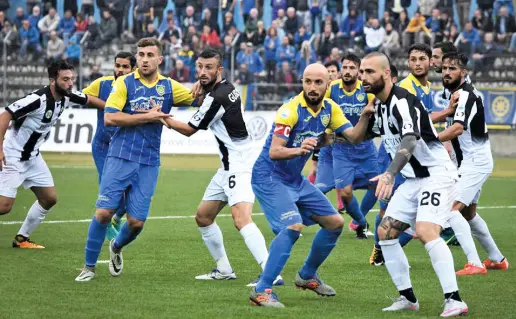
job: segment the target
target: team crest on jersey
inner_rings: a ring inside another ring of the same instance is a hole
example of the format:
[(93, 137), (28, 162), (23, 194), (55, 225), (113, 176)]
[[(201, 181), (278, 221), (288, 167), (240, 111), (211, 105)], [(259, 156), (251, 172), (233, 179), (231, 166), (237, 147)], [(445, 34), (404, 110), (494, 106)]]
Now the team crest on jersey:
[(328, 125), (330, 121), (330, 116), (329, 114), (325, 114), (321, 116), (321, 121), (323, 125), (324, 126), (328, 126)]
[(359, 102), (363, 102), (365, 97), (365, 94), (361, 93), (357, 95), (357, 98)]
[(53, 113), (53, 112), (52, 110), (48, 110), (45, 114), (45, 118), (48, 119), (50, 119), (52, 117)]
[(165, 93), (165, 87), (162, 85), (157, 85), (156, 88), (156, 92), (161, 96), (163, 96)]

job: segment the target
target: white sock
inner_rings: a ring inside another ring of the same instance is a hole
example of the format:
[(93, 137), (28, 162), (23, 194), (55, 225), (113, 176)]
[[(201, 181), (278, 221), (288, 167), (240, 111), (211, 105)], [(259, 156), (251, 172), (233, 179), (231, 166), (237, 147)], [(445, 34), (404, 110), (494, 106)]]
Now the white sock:
[(457, 209), (456, 210), (451, 212), (452, 216), (449, 221), (448, 221), (454, 232), (456, 237), (468, 259), (468, 263), (481, 267), (483, 267), (474, 242), (469, 224)]
[(214, 223), (208, 226), (204, 227), (199, 227), (202, 237), (211, 255), (216, 262), (218, 270), (223, 274), (229, 274), (233, 272), (232, 268), (227, 257), (223, 241), (222, 233), (219, 227), (215, 221)]
[(479, 242), (483, 248), (487, 251), (489, 258), (493, 261), (497, 262), (501, 262), (504, 258), (493, 239), (489, 231), (488, 227), (486, 223), (478, 213), (477, 213), (475, 217), (468, 222), (471, 227), (472, 233)]
[(398, 291), (404, 290), (412, 287), (409, 270), (409, 265), (408, 260), (400, 244), (398, 239), (393, 239), (391, 240), (380, 240), (379, 242), (384, 258), (386, 267)]
[(425, 244), (425, 248), (429, 254), (434, 270), (438, 277), (442, 287), (444, 293), (450, 293), (458, 291), (458, 287), (455, 273), (453, 256), (449, 248), (446, 244), (443, 239), (440, 237)]
[(38, 201), (36, 200), (29, 210), (27, 216), (18, 233), (20, 235), (26, 237), (30, 237), (30, 234), (38, 227), (41, 222), (45, 219), (46, 215), (49, 211), (42, 208)]
[(268, 253), (264, 236), (256, 225), (255, 223), (250, 223), (241, 228), (240, 232), (248, 248), (256, 260), (263, 270), (268, 257)]

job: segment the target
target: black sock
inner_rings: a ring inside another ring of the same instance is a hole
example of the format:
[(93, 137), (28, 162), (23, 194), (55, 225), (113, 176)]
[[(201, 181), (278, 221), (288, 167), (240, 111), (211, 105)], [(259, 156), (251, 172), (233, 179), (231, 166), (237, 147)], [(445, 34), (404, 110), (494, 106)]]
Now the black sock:
[(410, 288), (403, 290), (399, 291), (400, 295), (406, 297), (407, 300), (413, 303), (417, 302), (417, 300), (416, 296), (415, 296), (412, 288)]
[(459, 291), (454, 291), (456, 292), (449, 293), (445, 293), (444, 296), (445, 300), (450, 299), (452, 299), (460, 302), (463, 300), (460, 298)]

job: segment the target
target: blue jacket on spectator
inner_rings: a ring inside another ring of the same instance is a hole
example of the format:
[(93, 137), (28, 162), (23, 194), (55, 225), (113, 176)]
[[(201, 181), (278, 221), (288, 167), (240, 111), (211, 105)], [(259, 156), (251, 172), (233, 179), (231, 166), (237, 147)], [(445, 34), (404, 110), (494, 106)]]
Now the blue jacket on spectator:
[(75, 18), (71, 17), (70, 19), (66, 19), (64, 16), (62, 19), (61, 17), (58, 27), (58, 32), (59, 32), (63, 31), (64, 33), (73, 34), (75, 31)]
[(282, 62), (287, 61), (290, 65), (292, 61), (293, 61), (295, 57), (296, 51), (293, 46), (289, 45), (288, 44), (285, 48), (283, 45), (280, 45), (277, 50), (276, 52), (276, 56), (277, 66), (280, 67), (282, 63)]
[(245, 52), (240, 50), (238, 57), (237, 55), (237, 63), (239, 64), (246, 63), (248, 66), (248, 70), (252, 73), (259, 73), (263, 71), (264, 69), (264, 63), (262, 59), (257, 52), (253, 51), (250, 55)]
[(33, 27), (37, 28), (38, 22), (40, 21), (41, 17), (41, 15), (37, 16), (35, 16), (31, 14), (28, 18), (29, 22), (31, 27)]
[(300, 47), (302, 42), (310, 40), (311, 36), (311, 34), (307, 31), (306, 30), (303, 36), (300, 36), (300, 34), (299, 30), (295, 33), (294, 38), (294, 43), (298, 48)]
[[(272, 38), (268, 36), (265, 38), (264, 45), (264, 60), (267, 61), (271, 61), (276, 59), (276, 54), (277, 50), (281, 45), (279, 37)], [(271, 42), (274, 43), (274, 47), (272, 50), (270, 47)]]
[(468, 40), (471, 44), (472, 46), (476, 46), (480, 44), (481, 42), (481, 40), (478, 32), (479, 31), (474, 28), (469, 32), (465, 30), (464, 29), (462, 33), (464, 37), (464, 38)]
[(34, 44), (39, 43), (40, 34), (37, 28), (33, 27), (29, 27), (29, 29), (19, 28), (19, 33), (21, 41), (22, 42), (26, 39), (27, 39), (29, 43)]
[(298, 78), (302, 78), (304, 71), (308, 64), (310, 64), (315, 63), (317, 59), (316, 56), (315, 51), (312, 47), (310, 50), (310, 56), (307, 63), (307, 59), (302, 56), (302, 51), (298, 51), (295, 58), (295, 68), (296, 74)]
[(350, 18), (349, 16), (344, 19), (340, 25), (340, 29), (339, 31), (343, 33), (348, 37), (353, 30), (357, 35), (359, 35), (363, 33), (364, 23), (363, 17), (359, 15), (353, 18)]
[(13, 19), (13, 23), (16, 27), (19, 32), (22, 28), (22, 22), (28, 18), (27, 15), (23, 15), (23, 17), (14, 16), (16, 17)]
[(430, 17), (426, 19), (426, 27), (428, 28), (434, 33), (438, 32), (440, 28), (440, 20), (438, 19), (433, 19), (433, 17)]
[(74, 58), (79, 59), (80, 57), (81, 52), (81, 48), (79, 44), (77, 44), (77, 38), (74, 36), (72, 36), (69, 41), (69, 44), (66, 49), (65, 53), (68, 58)]

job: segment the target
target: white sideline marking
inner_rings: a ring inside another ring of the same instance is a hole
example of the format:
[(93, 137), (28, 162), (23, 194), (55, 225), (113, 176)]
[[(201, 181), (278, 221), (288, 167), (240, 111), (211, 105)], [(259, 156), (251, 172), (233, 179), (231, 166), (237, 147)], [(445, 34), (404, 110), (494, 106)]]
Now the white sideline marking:
[[(67, 220), (52, 220), (44, 221), (41, 223), (50, 224), (55, 224), (78, 223), (88, 223), (92, 220), (91, 219)], [(148, 220), (156, 220), (177, 219), (191, 219), (195, 217), (193, 214), (189, 216), (152, 216), (148, 217)], [(511, 206), (480, 206), (476, 208), (480, 210), (487, 209), (504, 209), (502, 210), (511, 209), (516, 209), (516, 204)], [(22, 224), (24, 221), (0, 221), (0, 225), (15, 225)], [(231, 214), (219, 214), (218, 217), (231, 217)], [(257, 213), (252, 216), (264, 216), (264, 213)], [(378, 209), (373, 209), (369, 212), (378, 212)]]

